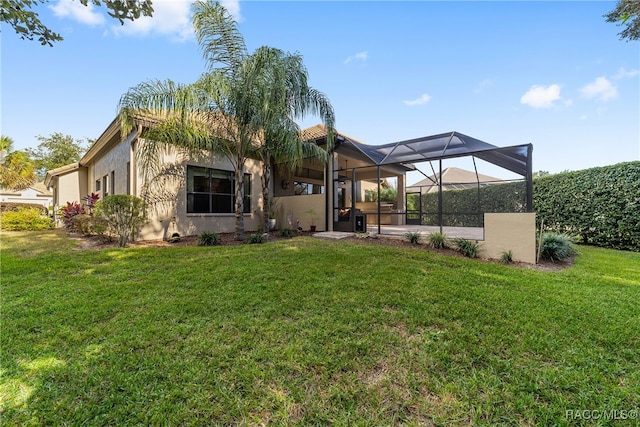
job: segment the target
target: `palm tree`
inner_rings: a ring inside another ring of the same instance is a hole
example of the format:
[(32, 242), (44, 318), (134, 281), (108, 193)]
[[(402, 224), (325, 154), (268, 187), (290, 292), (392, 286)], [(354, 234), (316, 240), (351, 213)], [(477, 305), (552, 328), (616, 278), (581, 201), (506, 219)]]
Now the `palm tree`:
[(307, 73), (300, 55), (294, 55), (269, 47), (261, 47), (250, 55), (235, 22), (223, 6), (210, 0), (195, 2), (193, 21), (196, 36), (209, 69), (194, 84), (184, 85), (167, 80), (146, 82), (130, 89), (120, 100), (121, 120), (124, 132), (128, 133), (137, 119), (148, 123), (147, 142), (141, 151), (141, 167), (152, 175), (158, 171), (157, 154), (169, 145), (193, 154), (205, 152), (227, 156), (233, 166), (235, 177), (235, 230), (237, 239), (242, 239), (244, 234), (243, 210), (244, 188), (244, 166), (249, 158), (262, 158), (265, 171), (263, 179), (263, 209), (267, 220), (268, 192), (271, 157), (295, 167), (306, 154), (326, 158), (317, 145), (303, 143), (300, 139), (300, 130), (293, 120), (310, 113), (318, 114), (331, 133), (334, 123), (333, 109), (325, 95), (307, 86)]
[(0, 139), (0, 164), (4, 159), (4, 158), (7, 154), (13, 150), (13, 144), (14, 142), (12, 138), (1, 134)]
[(3, 156), (0, 166), (0, 187), (12, 190), (21, 190), (26, 188), (36, 181), (35, 167), (28, 154), (23, 151), (13, 151)]
[(330, 141), (333, 134), (334, 114), (331, 105), (326, 96), (308, 85), (308, 74), (301, 55), (286, 53), (278, 49), (267, 47), (261, 47), (245, 61), (246, 65), (263, 79), (254, 87), (259, 93), (259, 109), (256, 113), (260, 140), (258, 147), (258, 155), (262, 162), (262, 174), (261, 174), (264, 228), (268, 229), (270, 198), (271, 161), (275, 161), (284, 169), (293, 170), (301, 165), (304, 160), (320, 163), (327, 163), (327, 153), (314, 143), (301, 140), (301, 130), (295, 120), (303, 118), (308, 114), (319, 115), (327, 127)]
[(15, 190), (20, 190), (25, 188), (32, 184), (36, 181), (35, 171), (35, 167), (28, 154), (22, 151), (13, 151), (13, 139), (4, 135), (0, 135), (0, 188)]

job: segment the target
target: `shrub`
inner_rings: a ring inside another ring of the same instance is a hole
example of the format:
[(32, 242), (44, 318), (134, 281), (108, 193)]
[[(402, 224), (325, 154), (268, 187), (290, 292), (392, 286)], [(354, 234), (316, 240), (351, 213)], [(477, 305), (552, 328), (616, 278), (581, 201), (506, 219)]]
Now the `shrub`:
[(443, 232), (433, 232), (428, 235), (428, 240), (429, 246), (430, 246), (435, 249), (441, 249), (446, 248), (447, 241), (446, 234)]
[(201, 246), (216, 246), (221, 244), (221, 240), (219, 235), (217, 233), (213, 232), (209, 232), (205, 231), (200, 234), (198, 241), (198, 245)]
[(27, 208), (21, 207), (14, 211), (7, 211), (0, 215), (1, 229), (15, 231), (34, 231), (46, 229), (53, 227), (53, 221), (47, 216), (42, 215), (42, 210), (37, 208)]
[(263, 234), (259, 232), (251, 234), (247, 237), (247, 243), (253, 244), (257, 244), (264, 243), (265, 239)]
[(89, 214), (92, 215), (95, 206), (99, 200), (100, 199), (100, 195), (96, 193), (92, 192), (91, 194), (84, 197), (83, 198), (89, 211)]
[(462, 238), (457, 238), (453, 240), (456, 250), (465, 256), (471, 258), (477, 258), (480, 246), (477, 242), (473, 242)]
[(111, 195), (96, 204), (96, 216), (104, 220), (110, 232), (117, 236), (119, 246), (124, 247), (130, 240), (134, 241), (139, 229), (146, 223), (146, 205), (143, 199), (132, 195)]
[(295, 234), (293, 230), (289, 228), (284, 228), (280, 230), (280, 235), (281, 237), (290, 238), (294, 236)]
[(563, 261), (575, 254), (575, 250), (571, 238), (565, 234), (549, 233), (543, 233), (542, 243), (540, 249), (540, 258), (553, 261)]
[(640, 202), (640, 161), (544, 176), (534, 180), (534, 210), (539, 218), (544, 219), (544, 227), (555, 233), (579, 234), (583, 243), (623, 250), (640, 251), (640, 210), (637, 206)]
[(84, 213), (84, 207), (80, 203), (76, 202), (67, 202), (67, 206), (61, 208), (61, 212), (63, 217), (62, 219), (65, 227), (70, 229), (73, 228), (73, 218), (76, 216)]
[(500, 257), (500, 261), (504, 263), (509, 263), (513, 262), (513, 254), (511, 250), (506, 250), (508, 251), (502, 251)]
[(11, 202), (0, 202), (0, 212), (13, 211), (17, 211), (21, 208), (34, 208), (40, 211), (44, 215), (49, 215), (49, 209), (42, 205), (33, 203)]
[(421, 240), (422, 235), (418, 232), (417, 231), (413, 232), (408, 232), (404, 235), (407, 240), (408, 241), (412, 244), (419, 244)]
[(100, 218), (86, 214), (80, 214), (72, 217), (72, 229), (77, 232), (81, 233), (85, 235), (101, 235), (105, 233), (107, 229), (107, 226), (104, 220)]

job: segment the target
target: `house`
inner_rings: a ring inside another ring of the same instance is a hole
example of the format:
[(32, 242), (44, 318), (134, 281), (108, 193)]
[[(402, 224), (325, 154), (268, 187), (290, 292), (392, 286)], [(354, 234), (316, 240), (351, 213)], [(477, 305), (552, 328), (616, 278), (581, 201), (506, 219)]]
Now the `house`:
[[(300, 226), (307, 231), (313, 224), (318, 231), (363, 231), (377, 227), (378, 234), (386, 225), (401, 226), (406, 225), (406, 172), (415, 169), (415, 163), (451, 157), (475, 156), (530, 178), (531, 161), (529, 145), (500, 148), (456, 132), (431, 136), (377, 146), (370, 146), (340, 132), (336, 132), (327, 163), (322, 165), (307, 160), (293, 172), (277, 164), (273, 165), (270, 193), (273, 197), (277, 228), (294, 228)], [(146, 177), (137, 155), (146, 142), (141, 136), (145, 123), (141, 122), (128, 134), (124, 135), (118, 118), (116, 117), (79, 162), (49, 171), (44, 184), (53, 189), (53, 204), (58, 208), (74, 201), (79, 202), (90, 193), (98, 193), (101, 199), (111, 194), (130, 194), (143, 197), (149, 204), (149, 222), (140, 232), (141, 239), (167, 239), (174, 235), (197, 235), (205, 231), (230, 232), (235, 231), (234, 200), (234, 177), (232, 164), (222, 155), (188, 156), (176, 149), (170, 149), (160, 154), (162, 168), (150, 177)], [(259, 159), (249, 159), (244, 166), (245, 181), (244, 222), (246, 232), (259, 230), (263, 224), (261, 175), (263, 167)], [(303, 138), (327, 149), (327, 130), (322, 124), (303, 130)], [(395, 200), (378, 200), (371, 195), (381, 194), (381, 190), (392, 186), (395, 190)]]
[(407, 187), (406, 190), (407, 193), (437, 193), (439, 190), (439, 183), (442, 181), (442, 191), (455, 190), (460, 190), (487, 186), (506, 182), (504, 180), (490, 176), (478, 173), (455, 167), (447, 167), (442, 172), (442, 179), (439, 179), (440, 174), (435, 173), (428, 177)]
[(41, 182), (35, 183), (22, 190), (14, 190), (0, 189), (0, 202), (4, 204), (7, 203), (16, 203), (30, 205), (37, 205), (41, 206), (49, 211), (53, 206), (53, 196), (44, 183)]
[[(163, 169), (151, 179), (146, 178), (138, 163), (137, 152), (146, 141), (140, 135), (143, 128), (139, 126), (127, 135), (122, 135), (119, 119), (115, 118), (79, 162), (48, 171), (45, 184), (53, 189), (53, 203), (56, 212), (68, 202), (81, 202), (85, 196), (93, 192), (99, 194), (101, 199), (111, 194), (130, 194), (145, 198), (149, 205), (149, 221), (140, 234), (141, 239), (165, 239), (175, 235), (196, 235), (204, 231), (233, 232), (235, 228), (234, 203), (234, 177), (232, 164), (223, 156), (203, 155), (197, 158), (187, 156), (177, 150), (168, 150), (162, 154)], [(352, 217), (349, 213), (353, 207), (365, 212), (364, 190), (375, 185), (373, 172), (358, 172), (358, 182), (350, 183), (354, 170), (370, 161), (363, 153), (364, 144), (337, 133), (337, 144), (332, 154), (333, 164), (349, 166), (349, 170), (336, 168), (335, 179), (331, 180), (326, 167), (306, 160), (296, 171), (285, 170), (277, 164), (273, 165), (272, 193), (274, 197), (276, 218), (280, 228), (300, 226), (308, 230), (314, 221), (317, 231), (332, 229), (326, 207), (334, 192), (325, 190), (340, 179), (335, 204), (335, 222), (346, 228), (351, 228)], [(261, 161), (250, 158), (245, 165), (244, 223), (246, 232), (261, 229), (263, 215), (262, 210)], [(304, 137), (326, 147), (326, 130), (319, 124), (304, 131)], [(405, 168), (386, 167), (383, 175), (396, 174), (402, 182)], [(312, 210), (316, 212), (317, 219), (305, 213)]]

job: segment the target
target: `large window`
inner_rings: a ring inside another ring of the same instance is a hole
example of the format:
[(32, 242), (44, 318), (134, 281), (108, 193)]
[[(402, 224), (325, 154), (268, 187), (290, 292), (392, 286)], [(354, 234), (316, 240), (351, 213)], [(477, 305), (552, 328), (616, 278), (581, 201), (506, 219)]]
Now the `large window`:
[[(235, 181), (234, 172), (201, 167), (187, 166), (187, 213), (233, 213), (235, 209)], [(244, 173), (244, 213), (250, 213), (251, 209), (251, 176)]]

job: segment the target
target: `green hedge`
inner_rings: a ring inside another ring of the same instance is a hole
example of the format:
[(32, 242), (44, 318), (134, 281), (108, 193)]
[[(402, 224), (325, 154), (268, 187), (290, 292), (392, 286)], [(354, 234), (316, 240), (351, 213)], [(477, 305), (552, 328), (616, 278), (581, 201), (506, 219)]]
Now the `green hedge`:
[[(623, 250), (640, 251), (640, 161), (545, 176), (534, 180), (533, 201), (538, 223), (543, 219), (546, 230), (558, 233), (566, 233), (580, 236), (583, 243)], [(443, 226), (482, 226), (482, 214), (486, 212), (525, 212), (525, 185), (524, 180), (485, 187), (443, 192)], [(422, 225), (438, 225), (438, 192), (422, 195)]]
[[(462, 190), (451, 190), (443, 192), (443, 226), (451, 226), (483, 227), (483, 212), (526, 212), (526, 185), (524, 181), (515, 181), (506, 183)], [(422, 208), (423, 216), (422, 225), (438, 225), (438, 192), (422, 195)]]
[(534, 210), (537, 214), (538, 220), (543, 219), (545, 228), (556, 232), (580, 235), (583, 243), (623, 250), (640, 251), (640, 162), (636, 161), (572, 172), (568, 172), (539, 178), (534, 181)]

